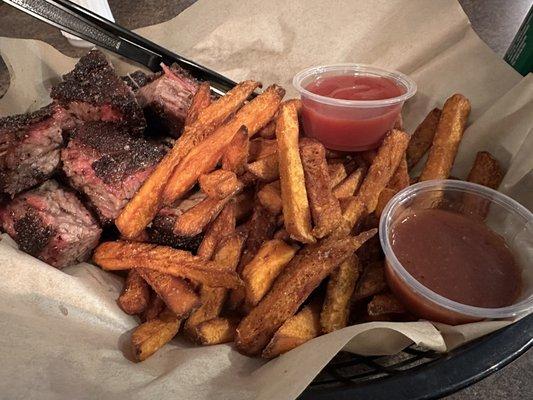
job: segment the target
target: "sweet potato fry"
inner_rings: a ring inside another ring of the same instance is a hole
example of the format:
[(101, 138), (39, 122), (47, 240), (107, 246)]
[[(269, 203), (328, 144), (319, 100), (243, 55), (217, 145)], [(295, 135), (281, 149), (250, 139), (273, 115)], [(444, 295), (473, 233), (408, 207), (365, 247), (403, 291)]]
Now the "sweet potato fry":
[(263, 244), (255, 256), (243, 269), (241, 274), (245, 285), (246, 295), (245, 300), (247, 307), (253, 307), (260, 301), (271, 287), (276, 278), (297, 252), (297, 247), (288, 245), (284, 241), (273, 239)]
[(380, 194), (377, 206), (376, 207), (375, 212), (377, 216), (381, 216), (382, 213), (384, 209), (388, 203), (397, 192), (396, 190), (389, 188), (384, 188)]
[[(476, 158), (467, 178), (468, 181), (486, 186), (493, 189), (497, 189), (504, 177), (504, 173), (497, 160), (488, 152), (482, 151), (477, 153)], [(463, 198), (463, 212), (469, 214), (478, 216), (484, 219), (488, 215), (490, 204), (488, 201), (484, 200), (477, 196), (465, 194)]]
[(419, 181), (423, 181), (435, 179), (444, 179), (448, 178), (450, 173), (457, 153), (458, 147), (462, 138), (470, 111), (470, 103), (468, 99), (460, 94), (456, 94), (446, 100), (443, 108), (425, 166), (420, 176)]
[(166, 185), (163, 195), (163, 204), (171, 204), (182, 196), (194, 185), (201, 174), (213, 169), (227, 147), (231, 142), (239, 129), (246, 129), (247, 133), (251, 137), (270, 120), (276, 111), (285, 93), (284, 89), (276, 85), (271, 85), (264, 92), (242, 107), (230, 121), (220, 127), (207, 138), (191, 150), (174, 170)]
[(333, 188), (333, 195), (338, 199), (353, 196), (356, 192), (364, 178), (365, 169), (360, 167), (347, 176), (343, 181)]
[(408, 146), (406, 152), (408, 168), (410, 169), (414, 167), (429, 149), (433, 141), (437, 127), (441, 114), (441, 110), (438, 108), (434, 108), (425, 118), (416, 129), (411, 138)]
[(262, 158), (258, 160), (246, 165), (246, 170), (251, 173), (255, 176), (262, 181), (267, 182), (271, 182), (275, 180), (279, 179), (279, 160), (278, 155), (279, 154), (275, 153), (268, 156)]
[(405, 153), (404, 155), (395, 171), (390, 180), (387, 187), (392, 189), (397, 192), (404, 189), (410, 185), (410, 178), (408, 172), (407, 162)]
[(197, 120), (200, 112), (211, 104), (211, 99), (210, 86), (209, 82), (202, 82), (199, 86), (197, 91), (193, 97), (190, 105), (188, 110), (185, 122), (185, 126), (189, 126)]
[(347, 173), (345, 167), (342, 163), (338, 162), (328, 164), (328, 171), (330, 179), (330, 187), (333, 188), (339, 184), (341, 182), (347, 177)]
[(242, 320), (237, 329), (236, 340), (236, 346), (239, 351), (245, 354), (255, 355), (260, 353), (270, 340), (279, 327), (289, 318), (293, 315), (309, 295), (321, 282), (329, 274), (367, 240), (376, 234), (376, 229), (362, 233), (356, 237), (334, 238), (327, 238), (312, 246), (306, 246), (290, 263), (277, 278), (272, 288), (256, 307)]
[(242, 175), (245, 171), (245, 167), (247, 163), (249, 152), (249, 138), (246, 132), (239, 130), (239, 131), (225, 150), (222, 157), (222, 170), (232, 171), (238, 175)]
[(373, 160), (368, 172), (363, 181), (356, 197), (350, 198), (343, 215), (346, 222), (335, 234), (341, 236), (348, 233), (355, 225), (363, 215), (369, 214), (375, 211), (381, 191), (386, 187), (401, 161), (409, 140), (409, 135), (404, 132), (396, 130), (392, 130), (385, 138)]
[(324, 302), (320, 316), (320, 322), (322, 333), (328, 333), (343, 328), (347, 325), (351, 298), (359, 275), (359, 268), (357, 256), (353, 255), (340, 264), (338, 268), (334, 270), (330, 276)]
[(233, 113), (241, 107), (244, 102), (260, 84), (252, 81), (246, 81), (241, 83), (222, 97), (200, 112), (196, 121), (187, 127), (182, 135), (176, 142), (174, 146), (157, 166), (135, 195), (124, 208), (115, 222), (117, 227), (123, 236), (130, 239), (136, 237), (153, 219), (161, 207), (161, 197), (168, 181), (174, 169), (190, 151), (194, 147), (208, 136)]
[(387, 286), (385, 281), (384, 272), (384, 266), (382, 261), (372, 263), (364, 267), (363, 272), (355, 287), (352, 297), (352, 301), (358, 301), (369, 297), (379, 293), (386, 289)]
[(150, 291), (149, 286), (136, 270), (130, 270), (124, 283), (123, 289), (117, 301), (120, 308), (126, 313), (130, 315), (140, 314), (145, 311), (148, 306), (150, 298)]
[(314, 302), (303, 308), (293, 316), (286, 320), (276, 332), (261, 354), (262, 358), (273, 358), (279, 355), (287, 352), (320, 335), (321, 331), (320, 324), (320, 303)]
[(316, 240), (312, 234), (311, 218), (311, 214), (306, 191), (304, 173), (299, 151), (298, 139), (299, 135), (299, 125), (296, 102), (286, 102), (280, 106), (279, 113), (276, 124), (276, 134), (278, 145), (279, 169), (283, 207), (283, 212), (285, 227), (291, 237), (304, 243), (314, 243)]
[(250, 163), (277, 153), (278, 148), (276, 140), (269, 140), (261, 138), (257, 138), (250, 141), (250, 146), (248, 162)]
[(281, 189), (279, 180), (266, 184), (259, 190), (257, 194), (260, 204), (271, 213), (275, 215), (280, 214), (282, 210)]
[(185, 280), (166, 274), (161, 273), (157, 271), (143, 268), (136, 268), (139, 274), (152, 288), (156, 292), (166, 305), (177, 317), (186, 318), (192, 311), (200, 306), (200, 300), (198, 296), (191, 287)]
[(221, 318), (219, 317), (203, 322), (196, 327), (195, 331), (198, 342), (203, 345), (214, 345), (233, 341), (236, 328), (238, 324), (238, 320), (233, 318)]
[(164, 301), (153, 291), (152, 291), (149, 303), (146, 309), (142, 314), (141, 319), (143, 322), (152, 320), (157, 318), (162, 311), (166, 308)]
[(275, 138), (275, 128), (276, 124), (275, 123), (275, 119), (271, 121), (263, 128), (258, 132), (258, 136), (267, 139)]
[(300, 145), (300, 154), (304, 171), (305, 183), (314, 226), (312, 232), (315, 237), (320, 238), (327, 236), (342, 223), (342, 216), (339, 202), (332, 192), (330, 184), (330, 177), (328, 172), (328, 168), (325, 156), (325, 149), (323, 145), (316, 141), (308, 139), (302, 139)]
[(382, 294), (377, 294), (373, 296), (372, 300), (368, 303), (367, 308), (368, 315), (372, 317), (385, 315), (396, 314), (402, 314), (406, 312), (406, 311), (402, 304), (390, 293), (384, 293)]
[(217, 217), (209, 226), (206, 231), (203, 239), (196, 254), (203, 259), (210, 260), (214, 254), (217, 247), (221, 240), (233, 233), (236, 223), (236, 200), (230, 200), (225, 206)]
[(143, 361), (149, 357), (171, 340), (178, 332), (181, 324), (181, 320), (168, 310), (163, 311), (157, 319), (152, 320), (145, 322), (136, 328), (132, 335), (131, 340), (136, 360), (139, 361)]
[(242, 189), (242, 184), (238, 181), (239, 185), (233, 193), (221, 200), (208, 197), (197, 205), (177, 217), (175, 223), (173, 231), (176, 235), (184, 237), (192, 237), (200, 234), (209, 223), (214, 220), (224, 207), (232, 198), (232, 196)]
[(242, 282), (235, 272), (229, 271), (223, 266), (219, 266), (213, 262), (207, 261), (186, 251), (174, 249), (169, 247), (144, 243), (116, 241), (114, 242), (105, 242), (99, 245), (95, 251), (93, 258), (95, 263), (106, 270), (119, 270), (135, 268), (147, 268), (178, 277), (187, 279), (210, 286), (217, 287), (235, 288), (241, 286)]
[(235, 173), (227, 170), (219, 169), (207, 174), (201, 175), (199, 178), (199, 184), (202, 191), (209, 197), (215, 199), (223, 199), (235, 193), (242, 185), (237, 178)]

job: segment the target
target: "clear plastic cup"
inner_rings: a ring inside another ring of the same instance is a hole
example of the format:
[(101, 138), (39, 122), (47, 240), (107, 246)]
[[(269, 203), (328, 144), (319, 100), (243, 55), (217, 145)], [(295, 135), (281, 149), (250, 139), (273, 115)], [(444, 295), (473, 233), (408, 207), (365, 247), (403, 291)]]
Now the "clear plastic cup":
[[(412, 314), (425, 319), (454, 325), (487, 319), (497, 319), (514, 317), (533, 311), (533, 214), (517, 202), (504, 194), (480, 185), (456, 180), (433, 180), (415, 184), (403, 190), (392, 198), (382, 213), (379, 229), (380, 241), (386, 257), (385, 271), (388, 284), (394, 293)], [(474, 218), (476, 213), (472, 213), (472, 207), (465, 207), (465, 197), (471, 203), (479, 205), (478, 210), (488, 211), (488, 215), (484, 220), (485, 224), (496, 233), (503, 237), (515, 256), (522, 273), (522, 291), (515, 304), (500, 308), (485, 308), (462, 304), (439, 295), (419, 282), (404, 268), (395, 255), (390, 242), (391, 231), (395, 223), (412, 211), (431, 208), (438, 208), (463, 214)]]
[[(302, 102), (302, 121), (305, 134), (322, 142), (327, 148), (343, 151), (361, 151), (377, 147), (380, 143), (386, 132), (392, 128), (400, 113), (404, 102), (415, 94), (417, 89), (416, 83), (409, 77), (401, 73), (361, 64), (338, 64), (308, 68), (295, 75), (293, 79), (293, 85), (300, 94)], [(346, 100), (323, 96), (312, 92), (307, 89), (311, 83), (323, 78), (348, 75), (375, 77), (389, 79), (401, 90), (402, 94), (398, 96), (381, 100)]]

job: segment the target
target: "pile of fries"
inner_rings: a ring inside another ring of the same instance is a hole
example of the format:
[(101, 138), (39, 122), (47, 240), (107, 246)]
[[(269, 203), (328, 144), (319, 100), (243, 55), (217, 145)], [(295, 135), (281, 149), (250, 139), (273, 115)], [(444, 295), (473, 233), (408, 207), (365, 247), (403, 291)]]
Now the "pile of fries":
[[(414, 181), (448, 178), (470, 111), (469, 101), (463, 95), (454, 95), (446, 101), (442, 110), (434, 109), (411, 136), (397, 126), (389, 132), (378, 150), (351, 154), (329, 151), (318, 141), (304, 137), (299, 122), (300, 100), (282, 101), (284, 90), (273, 84), (252, 100), (246, 101), (260, 83), (245, 80), (224, 96), (212, 102), (207, 84), (203, 84), (193, 99), (183, 134), (115, 221), (123, 239), (101, 244), (94, 253), (94, 261), (105, 270), (129, 270), (118, 304), (126, 313), (139, 316), (142, 322), (132, 334), (131, 340), (137, 360), (144, 360), (170, 341), (181, 329), (186, 337), (199, 344), (210, 345), (234, 341), (237, 349), (245, 354), (270, 358), (286, 352), (315, 337), (355, 323), (377, 320), (407, 320), (411, 318), (387, 288), (384, 278), (384, 259), (376, 233), (380, 214), (391, 197)], [(196, 253), (144, 242), (145, 230), (162, 207), (175, 207), (186, 202), (193, 204), (175, 218), (174, 235), (184, 238), (203, 237)], [(495, 159), (485, 152), (480, 152), (468, 180), (497, 188), (503, 175)], [(411, 178), (408, 173), (429, 152), (420, 178)], [(483, 212), (483, 205), (473, 203), (468, 206)]]

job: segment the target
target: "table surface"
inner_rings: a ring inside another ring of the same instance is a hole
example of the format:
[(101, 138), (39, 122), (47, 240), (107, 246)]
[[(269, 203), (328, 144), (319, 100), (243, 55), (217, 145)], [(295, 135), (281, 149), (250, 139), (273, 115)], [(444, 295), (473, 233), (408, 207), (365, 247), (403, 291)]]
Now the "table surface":
[[(533, 4), (533, 0), (459, 0), (464, 10), (471, 20), (473, 28), (479, 35), (498, 55), (503, 56), (529, 9)], [(522, 399), (529, 398), (533, 392), (533, 350), (528, 352), (503, 369), (483, 380), (446, 398), (448, 400), (460, 400), (477, 398), (484, 399)], [(109, 0), (116, 21), (127, 28), (132, 29), (162, 22), (173, 17), (195, 2), (195, 0), (136, 0), (133, 8), (130, 0)], [(3, 3), (0, 3), (0, 36), (40, 39), (53, 45), (61, 51), (70, 56), (81, 56), (86, 50), (73, 48), (57, 29), (35, 20)], [(0, 59), (0, 97), (8, 84), (8, 79), (5, 67)]]

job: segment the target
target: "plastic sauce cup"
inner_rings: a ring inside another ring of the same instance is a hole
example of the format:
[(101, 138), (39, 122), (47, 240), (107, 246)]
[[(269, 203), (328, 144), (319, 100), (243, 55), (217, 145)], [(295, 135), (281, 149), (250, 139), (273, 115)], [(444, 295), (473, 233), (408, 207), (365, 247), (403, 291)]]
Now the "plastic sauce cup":
[[(488, 319), (516, 317), (533, 311), (533, 235), (533, 214), (517, 202), (504, 194), (480, 185), (456, 180), (432, 180), (415, 184), (403, 190), (391, 199), (382, 214), (379, 227), (380, 241), (386, 257), (385, 274), (389, 287), (410, 312), (417, 316), (425, 319), (454, 325)], [(402, 265), (394, 253), (391, 243), (392, 228), (409, 212), (430, 208), (438, 208), (460, 213), (464, 210), (462, 206), (465, 194), (489, 206), (489, 213), (484, 222), (493, 231), (503, 238), (513, 253), (521, 269), (522, 281), (522, 292), (514, 305), (498, 308), (485, 308), (462, 304), (444, 297), (428, 288), (415, 279)], [(445, 201), (434, 202), (435, 198), (441, 198)]]
[[(302, 102), (302, 121), (305, 134), (318, 140), (330, 149), (344, 151), (360, 151), (375, 148), (379, 145), (386, 132), (392, 128), (400, 113), (404, 102), (416, 93), (417, 87), (414, 81), (407, 76), (401, 73), (361, 64), (340, 64), (336, 65), (319, 66), (306, 69), (295, 75), (293, 79), (293, 85), (300, 94)], [(313, 83), (325, 78), (346, 76), (358, 76), (384, 78), (393, 82), (400, 90), (400, 94), (394, 97), (377, 100), (350, 100), (324, 96), (308, 90)]]

